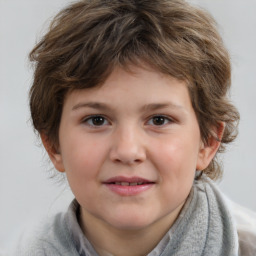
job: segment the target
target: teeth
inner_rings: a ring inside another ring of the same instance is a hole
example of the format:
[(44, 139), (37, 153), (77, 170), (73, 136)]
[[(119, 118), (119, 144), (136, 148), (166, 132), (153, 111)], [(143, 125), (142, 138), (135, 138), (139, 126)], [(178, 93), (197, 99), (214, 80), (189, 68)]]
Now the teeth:
[(144, 183), (142, 182), (130, 182), (132, 183), (126, 182), (115, 182), (115, 185), (130, 186), (134, 186), (141, 185)]
[(121, 185), (124, 186), (129, 186), (129, 182), (121, 182)]

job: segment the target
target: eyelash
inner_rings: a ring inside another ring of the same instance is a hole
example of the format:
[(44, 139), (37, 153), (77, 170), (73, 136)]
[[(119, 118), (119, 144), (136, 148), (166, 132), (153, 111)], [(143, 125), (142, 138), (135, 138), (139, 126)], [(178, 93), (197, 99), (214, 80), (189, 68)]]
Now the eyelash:
[(159, 125), (153, 124), (152, 125), (154, 126), (161, 127), (166, 125), (170, 123), (172, 123), (175, 121), (169, 117), (165, 116), (166, 115), (162, 115), (158, 114), (160, 115), (155, 115), (150, 117), (149, 121), (147, 122), (148, 124), (151, 120), (153, 123), (153, 119), (156, 118), (160, 118), (165, 121), (164, 122), (164, 123)]
[[(103, 127), (103, 126), (111, 124), (107, 119), (107, 118), (102, 115), (91, 115), (93, 116), (89, 116), (82, 120), (82, 123), (84, 123), (93, 128), (98, 128)], [(160, 115), (155, 115), (151, 116), (147, 122), (145, 123), (148, 125), (156, 126), (157, 127), (161, 127), (174, 122), (173, 119), (164, 115), (162, 115), (158, 114)], [(98, 125), (93, 124), (93, 120), (94, 118), (98, 118), (102, 119), (103, 123)], [(154, 122), (154, 118), (158, 118), (163, 119), (161, 120), (165, 122), (164, 123), (159, 125), (152, 123)], [(106, 123), (107, 121), (107, 124)]]
[[(82, 123), (85, 123), (89, 126), (95, 128), (101, 127), (104, 125), (96, 125), (92, 123), (94, 118), (102, 118), (104, 123), (107, 121), (107, 122), (109, 123), (107, 124), (111, 123), (109, 122), (107, 120), (107, 118), (106, 118), (102, 115), (91, 115), (93, 116), (89, 116), (82, 120)], [(92, 121), (91, 122), (91, 123), (88, 122)]]

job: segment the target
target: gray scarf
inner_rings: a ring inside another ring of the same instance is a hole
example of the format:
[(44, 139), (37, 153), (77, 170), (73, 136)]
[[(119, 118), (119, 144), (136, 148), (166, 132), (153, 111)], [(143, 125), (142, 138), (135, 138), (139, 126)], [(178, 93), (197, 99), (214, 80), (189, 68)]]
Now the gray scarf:
[(201, 181), (196, 181), (189, 197), (180, 215), (163, 240), (165, 240), (165, 247), (160, 256), (238, 256), (238, 241), (237, 232), (230, 214), (222, 195), (211, 181), (204, 176)]
[[(171, 228), (154, 249), (147, 256), (238, 256), (238, 240), (235, 228), (228, 210), (221, 194), (210, 180), (204, 177), (202, 181), (195, 181), (190, 194), (179, 216)], [(57, 215), (47, 223), (27, 240), (26, 244), (22, 239), (20, 245), (14, 250), (17, 252), (12, 255), (27, 256), (27, 255), (44, 256), (48, 255), (55, 256), (69, 256), (73, 255), (86, 256), (96, 256), (97, 254), (91, 244), (85, 237), (77, 221), (77, 214), (79, 211), (79, 205), (75, 199), (66, 213)]]
[[(237, 232), (223, 197), (214, 184), (207, 178), (203, 176), (199, 182), (195, 180), (190, 194), (178, 218), (168, 232), (154, 249), (146, 256), (238, 256), (238, 239)], [(68, 223), (73, 234), (77, 250), (80, 256), (93, 256), (98, 255), (90, 243), (84, 236), (76, 220), (76, 212), (78, 208), (78, 203), (74, 201), (69, 210), (67, 222)]]

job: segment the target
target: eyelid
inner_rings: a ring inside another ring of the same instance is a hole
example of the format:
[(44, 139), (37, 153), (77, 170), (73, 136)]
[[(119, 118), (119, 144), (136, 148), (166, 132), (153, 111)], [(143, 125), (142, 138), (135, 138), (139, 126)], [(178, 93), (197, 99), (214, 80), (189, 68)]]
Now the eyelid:
[(162, 117), (169, 122), (166, 124), (160, 125), (156, 125), (152, 124), (152, 125), (158, 127), (156, 126), (161, 127), (162, 127), (168, 124), (176, 122), (175, 121), (175, 119), (167, 115), (163, 114), (155, 114), (151, 116), (150, 116), (147, 121), (146, 123), (148, 124), (150, 120), (151, 120), (156, 117)]
[[(109, 120), (105, 115), (101, 114), (91, 114), (93, 115), (89, 115), (83, 118), (82, 117), (81, 123), (85, 124), (90, 127), (95, 128), (101, 128), (107, 125), (110, 125), (111, 124)], [(100, 117), (104, 118), (105, 122), (106, 120), (108, 124), (99, 125), (99, 126), (91, 124), (88, 123), (88, 121), (93, 119), (94, 118), (96, 117)]]

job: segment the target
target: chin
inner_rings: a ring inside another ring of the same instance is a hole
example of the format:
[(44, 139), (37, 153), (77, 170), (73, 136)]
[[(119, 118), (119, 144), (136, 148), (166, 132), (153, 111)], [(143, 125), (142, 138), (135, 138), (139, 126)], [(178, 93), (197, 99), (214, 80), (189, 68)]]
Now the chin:
[(132, 214), (132, 212), (126, 212), (126, 213), (116, 216), (108, 220), (108, 223), (112, 226), (117, 229), (124, 230), (136, 230), (145, 228), (149, 226), (154, 222), (154, 220), (150, 218), (149, 220), (143, 213), (139, 214)]

